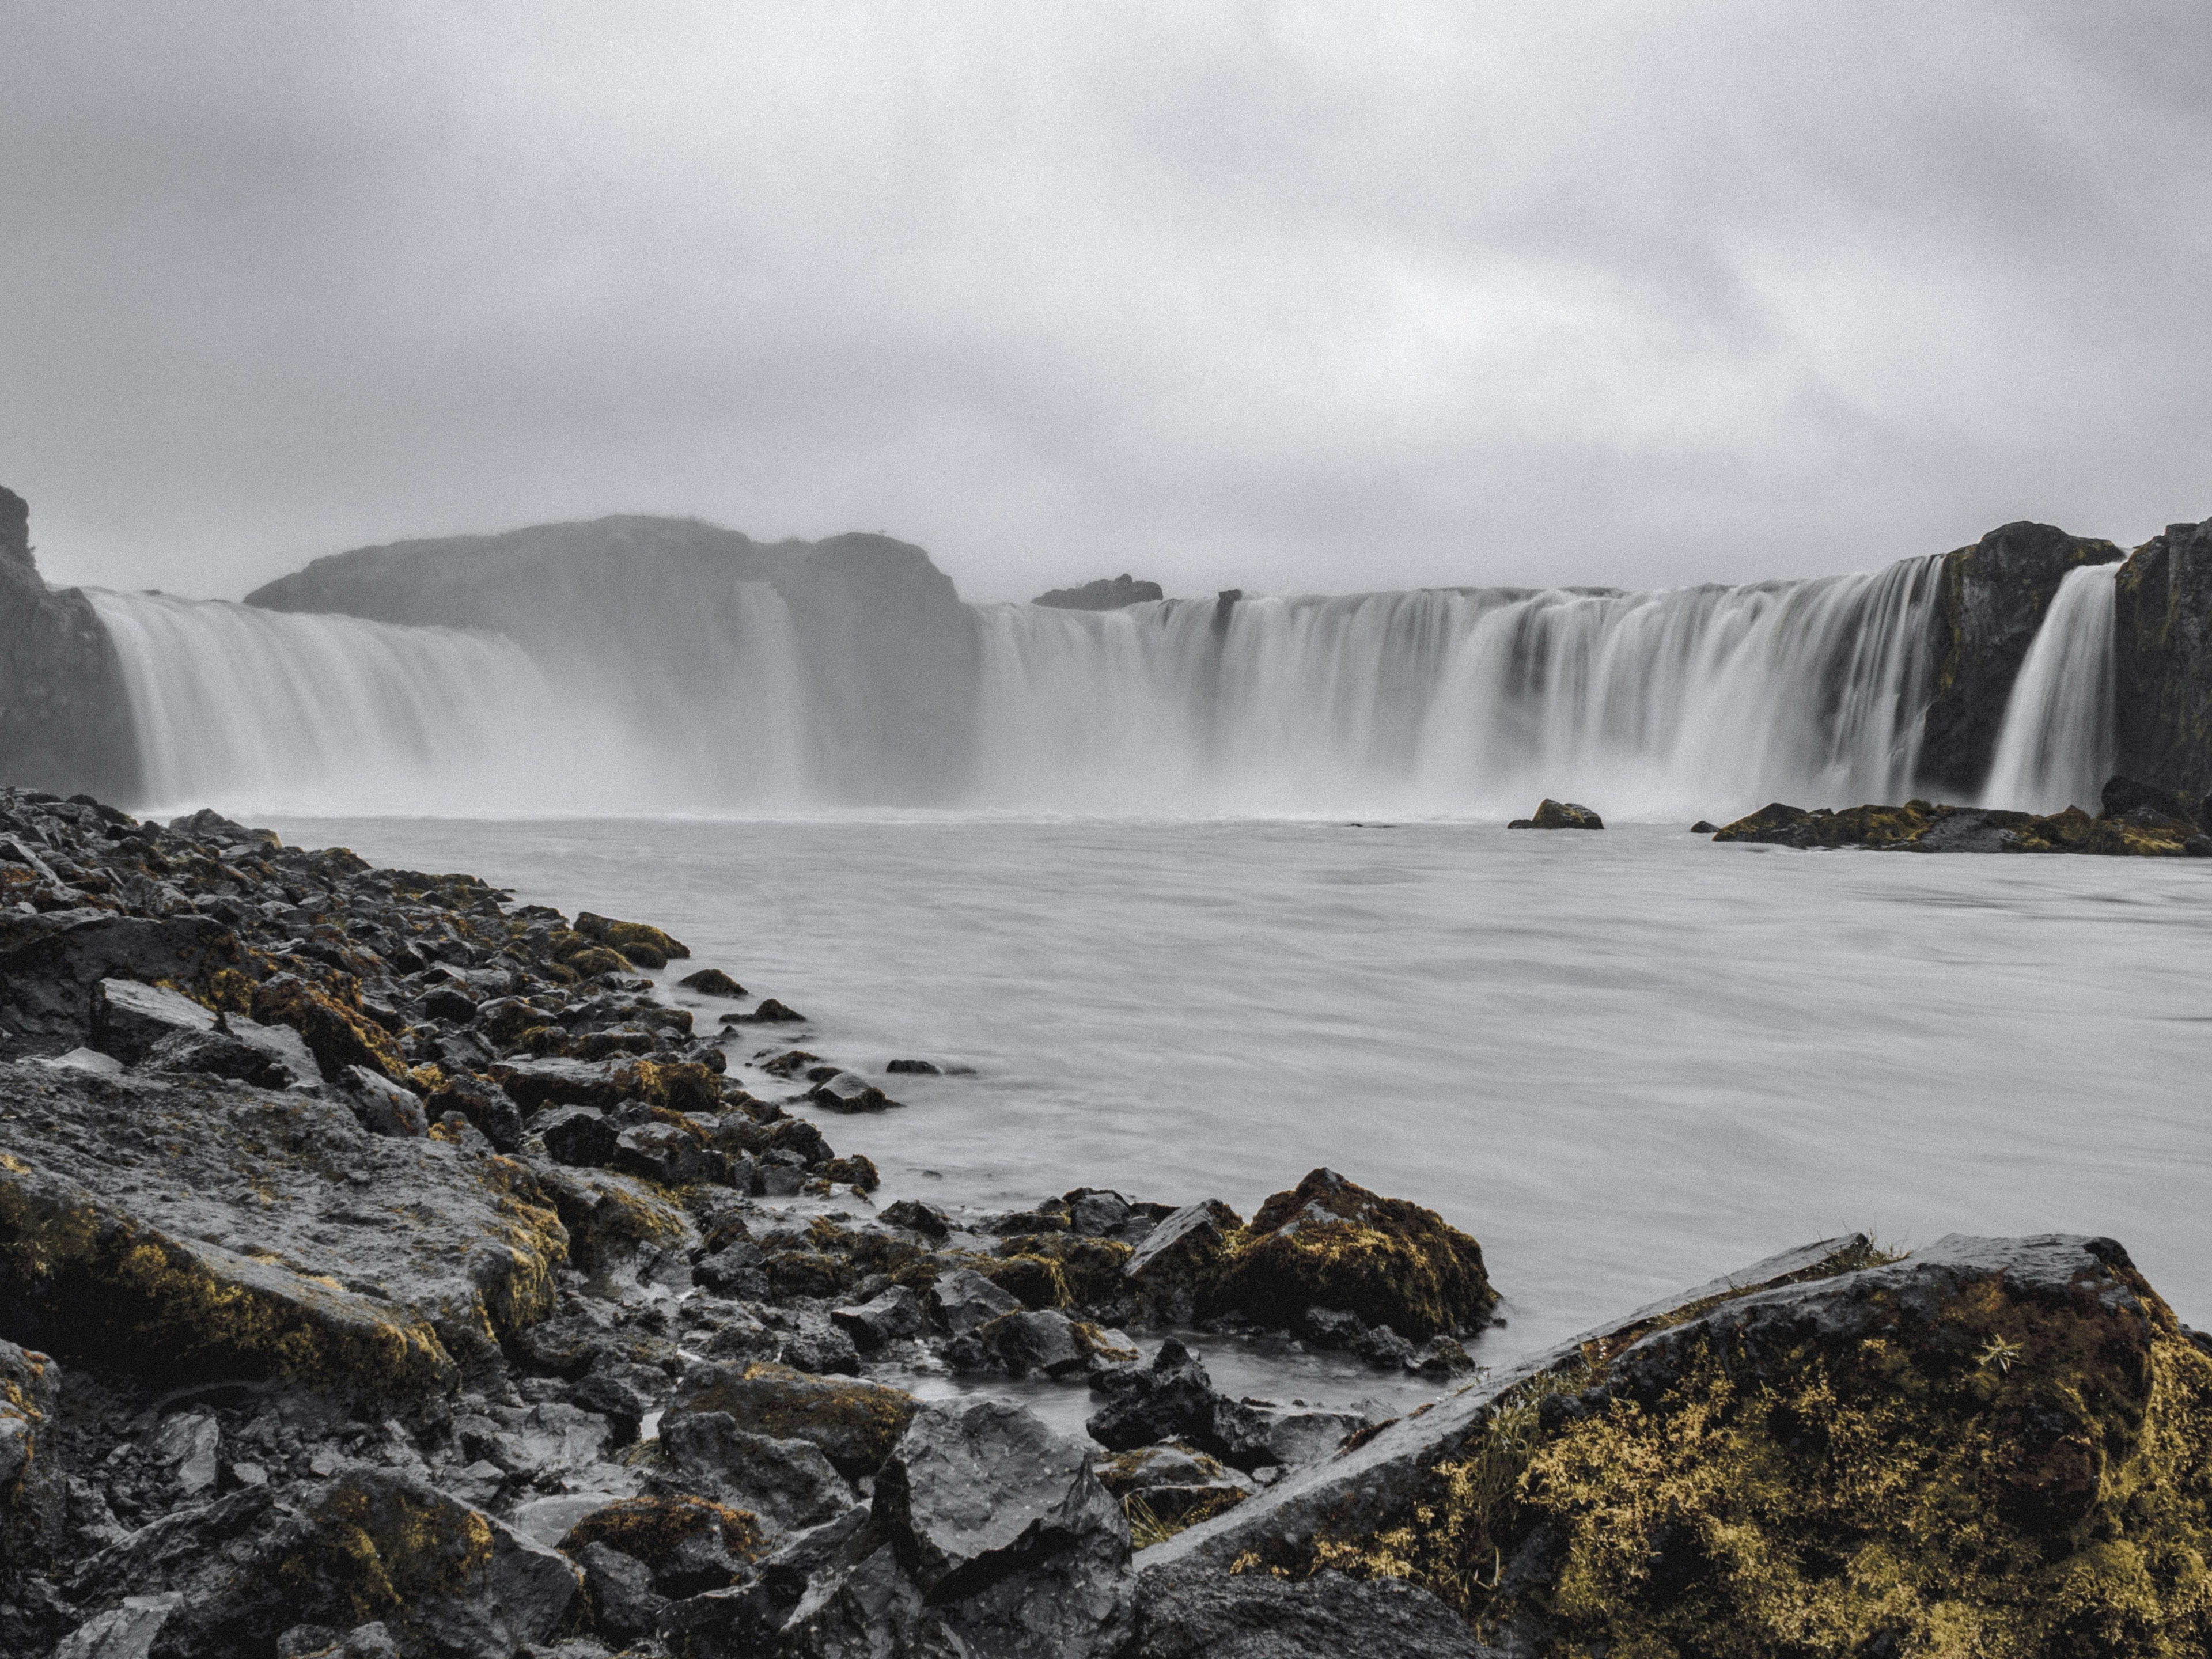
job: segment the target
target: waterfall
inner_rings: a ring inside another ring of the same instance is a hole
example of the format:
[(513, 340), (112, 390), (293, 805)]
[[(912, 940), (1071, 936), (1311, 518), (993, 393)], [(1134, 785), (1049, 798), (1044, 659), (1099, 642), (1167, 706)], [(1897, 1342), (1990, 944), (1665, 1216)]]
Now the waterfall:
[[(751, 578), (690, 593), (683, 604), (611, 592), (550, 611), (556, 623), (520, 637), (140, 595), (94, 595), (118, 650), (158, 804), (233, 803), (268, 811), (525, 812), (784, 811), (882, 805), (893, 748), (945, 737), (942, 798), (963, 810), (1117, 815), (1517, 815), (1549, 793), (1627, 819), (1725, 818), (1777, 798), (1814, 805), (1903, 799), (1911, 790), (1929, 686), (1937, 560), (1919, 558), (1864, 575), (1647, 592), (1450, 589), (1346, 596), (1155, 601), (1102, 614), (1005, 604), (969, 606), (974, 636), (854, 631), (800, 634), (778, 589)], [(919, 650), (955, 695), (895, 708), (854, 669), (856, 653)], [(2050, 751), (2091, 769), (2052, 712)], [(2070, 577), (2046, 636), (2081, 598)]]
[(1936, 560), (1910, 560), (1878, 573), (1808, 581), (1639, 593), (1441, 590), (1334, 598), (1152, 602), (1101, 614), (1012, 605), (979, 607), (984, 633), (975, 793), (993, 806), (1084, 811), (1459, 813), (1500, 817), (1527, 811), (1541, 793), (1571, 797), (1629, 818), (1734, 815), (1778, 797), (1817, 805), (1900, 799), (1910, 785), (1928, 692), (1929, 611), (1938, 577)]
[(2118, 563), (2079, 567), (2065, 574), (2033, 639), (2009, 695), (1983, 799), (1986, 805), (2049, 813), (2073, 804), (2096, 811), (2103, 783), (2112, 771), (2116, 754), (2113, 634)]
[(161, 808), (229, 805), (304, 812), (503, 811), (543, 802), (551, 770), (568, 773), (550, 686), (530, 659), (507, 639), (442, 629), (399, 627), (344, 617), (289, 615), (232, 604), (90, 590), (90, 598), (117, 646), (153, 804)]

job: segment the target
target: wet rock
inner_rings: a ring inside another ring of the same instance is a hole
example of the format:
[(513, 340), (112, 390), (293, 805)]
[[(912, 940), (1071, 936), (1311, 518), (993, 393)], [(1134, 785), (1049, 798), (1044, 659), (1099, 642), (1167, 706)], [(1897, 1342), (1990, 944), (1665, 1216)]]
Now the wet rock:
[(678, 981), (681, 987), (703, 995), (740, 1000), (749, 994), (743, 987), (729, 975), (719, 969), (707, 968), (696, 971)]
[(1030, 1413), (1000, 1401), (976, 1401), (925, 1407), (878, 1476), (873, 1516), (904, 1574), (975, 1651), (1013, 1655), (1073, 1656), (1112, 1652), (1127, 1632), (1128, 1534), (1121, 1506), (1099, 1484), (1081, 1443), (1054, 1434)]
[(221, 1437), (218, 1419), (210, 1413), (181, 1412), (167, 1418), (153, 1438), (150, 1449), (155, 1458), (167, 1468), (179, 1490), (188, 1497), (213, 1490), (218, 1477)]
[(1091, 1437), (1109, 1450), (1122, 1451), (1178, 1439), (1212, 1456), (1247, 1471), (1282, 1461), (1268, 1442), (1267, 1425), (1258, 1411), (1217, 1393), (1204, 1364), (1174, 1338), (1164, 1341), (1150, 1368), (1105, 1370), (1092, 1377), (1091, 1386), (1106, 1401), (1085, 1425)]
[(1242, 1229), (1242, 1218), (1218, 1200), (1207, 1200), (1178, 1208), (1159, 1221), (1123, 1265), (1122, 1276), (1134, 1295), (1152, 1317), (1170, 1323), (1190, 1323), (1220, 1264), (1230, 1234)]
[(1477, 1242), (1421, 1206), (1376, 1195), (1327, 1169), (1316, 1169), (1291, 1191), (1271, 1195), (1248, 1226), (1228, 1244), (1204, 1297), (1212, 1310), (1236, 1313), (1276, 1328), (1296, 1327), (1311, 1307), (1348, 1309), (1367, 1324), (1386, 1326), (1410, 1340), (1482, 1328), (1497, 1304)]
[(1187, 1565), (1147, 1572), (1139, 1579), (1135, 1611), (1136, 1634), (1127, 1659), (1492, 1659), (1504, 1656), (1479, 1642), (1465, 1620), (1433, 1593), (1389, 1577), (1363, 1580), (1330, 1571), (1293, 1583), (1261, 1572), (1238, 1573)]
[(117, 1607), (88, 1620), (54, 1650), (52, 1659), (149, 1659), (163, 1627), (184, 1599), (180, 1593), (171, 1592), (156, 1596), (125, 1596)]
[(1808, 1608), (1824, 1632), (1814, 1645), (1913, 1652), (1942, 1638), (2034, 1656), (2102, 1650), (2121, 1628), (2146, 1651), (2197, 1640), (2201, 1607), (2156, 1565), (2212, 1541), (2202, 1498), (2179, 1498), (2212, 1413), (2212, 1365), (2112, 1241), (2049, 1236), (2014, 1241), (1951, 1237), (1903, 1260), (1887, 1259), (1858, 1238), (1811, 1246), (1658, 1305), (1382, 1430), (1329, 1461), (1147, 1553), (1147, 1565), (1245, 1563), (1301, 1577), (1317, 1565), (1370, 1571), (1399, 1540), (1409, 1547), (1391, 1572), (1455, 1598), (1484, 1625), (1541, 1650), (1687, 1649), (1724, 1630), (1755, 1653), (1803, 1642)]
[(813, 1103), (832, 1111), (846, 1114), (876, 1113), (900, 1106), (903, 1103), (890, 1098), (881, 1090), (851, 1073), (841, 1073), (811, 1088), (807, 1097)]
[(836, 1326), (846, 1332), (856, 1346), (866, 1352), (875, 1352), (897, 1339), (919, 1335), (927, 1329), (930, 1317), (921, 1299), (908, 1286), (895, 1285), (864, 1304), (832, 1310), (830, 1317)]
[(1711, 836), (1718, 832), (1719, 826), (1707, 820), (1700, 819), (1691, 826), (1690, 833)]
[(726, 1171), (726, 1161), (700, 1138), (672, 1124), (658, 1122), (626, 1127), (619, 1132), (609, 1164), (617, 1170), (672, 1187), (717, 1180)]
[(1130, 1204), (1121, 1194), (1107, 1190), (1082, 1188), (1066, 1195), (1065, 1201), (1069, 1205), (1069, 1227), (1072, 1231), (1088, 1237), (1109, 1237), (1126, 1225), (1132, 1212)]
[(2212, 836), (2205, 836), (2192, 821), (2174, 820), (2153, 806), (2138, 805), (2123, 817), (2091, 820), (2076, 807), (2043, 817), (2020, 811), (1951, 806), (1913, 799), (1900, 806), (1869, 805), (1838, 811), (1799, 809), (1776, 802), (1722, 829), (1715, 841), (1759, 842), (1804, 848), (1859, 848), (1926, 853), (2069, 853), (2130, 856), (2212, 856)]
[(58, 1410), (61, 1387), (61, 1368), (46, 1354), (0, 1340), (0, 1571), (51, 1561), (60, 1544), (68, 1502), (68, 1490), (59, 1451)]
[(426, 991), (415, 1003), (415, 1012), (423, 1020), (465, 1025), (475, 1020), (478, 1005), (473, 998), (449, 985), (438, 985)]
[(1547, 830), (1603, 830), (1602, 817), (1589, 808), (1574, 804), (1559, 802), (1547, 798), (1542, 801), (1531, 817), (1510, 821), (1508, 827)]
[[(319, 1081), (319, 1070), (294, 1033), (284, 1028), (261, 1028), (240, 1016), (228, 1020), (229, 1030), (179, 1030), (155, 1042), (134, 1062), (148, 1071), (234, 1079), (274, 1090)], [(281, 1036), (281, 1041), (246, 1041), (240, 1033), (246, 1027), (259, 1040)]]
[(657, 969), (665, 967), (670, 959), (687, 957), (691, 954), (688, 947), (660, 929), (644, 924), (619, 921), (582, 911), (575, 917), (574, 930), (585, 937), (620, 953), (639, 966)]
[(742, 1431), (726, 1413), (704, 1412), (673, 1414), (664, 1422), (661, 1438), (675, 1477), (686, 1488), (759, 1516), (780, 1529), (809, 1528), (845, 1513), (855, 1502), (851, 1489), (819, 1447), (807, 1440), (775, 1438)]
[(223, 972), (236, 973), (244, 956), (232, 931), (210, 918), (191, 915), (156, 918), (113, 915), (102, 910), (71, 909), (26, 917), (18, 914), (0, 915), (0, 1021), (19, 1043), (13, 1054), (52, 1054), (91, 1043), (94, 990), (104, 978), (160, 981), (193, 989), (209, 988)]
[(667, 1605), (667, 1598), (655, 1591), (653, 1571), (641, 1561), (595, 1540), (574, 1553), (583, 1571), (595, 1630), (622, 1640), (651, 1633)]
[(151, 1590), (182, 1595), (159, 1636), (162, 1659), (219, 1659), (270, 1649), (278, 1635), (305, 1623), (346, 1631), (373, 1617), (386, 1625), (404, 1650), (507, 1659), (521, 1643), (542, 1640), (556, 1628), (580, 1593), (580, 1574), (569, 1562), (408, 1474), (356, 1465), (319, 1488), (298, 1493), (298, 1508), (280, 1505), (268, 1488), (247, 1491), (158, 1520), (85, 1565), (76, 1584), (90, 1606)]
[(714, 1294), (740, 1298), (757, 1298), (767, 1295), (768, 1278), (763, 1269), (765, 1253), (750, 1240), (739, 1240), (693, 1264), (694, 1281)]
[(2191, 799), (2178, 792), (2159, 787), (2118, 774), (2106, 781), (2100, 791), (2101, 817), (2120, 819), (2147, 807), (2158, 817), (2203, 829), (2205, 800)]
[(428, 1133), (428, 1120), (418, 1096), (364, 1066), (349, 1066), (339, 1080), (352, 1098), (356, 1115), (365, 1128), (374, 1134), (393, 1137), (422, 1137)]
[(749, 1513), (687, 1494), (624, 1498), (594, 1510), (580, 1520), (560, 1542), (561, 1551), (574, 1558), (592, 1545), (603, 1545), (644, 1565), (651, 1571), (653, 1587), (663, 1596), (681, 1597), (727, 1586), (761, 1551), (763, 1535), (757, 1518)]
[(710, 1413), (726, 1413), (737, 1429), (772, 1439), (800, 1439), (817, 1446), (841, 1473), (852, 1479), (875, 1473), (912, 1419), (919, 1402), (902, 1390), (856, 1379), (814, 1376), (782, 1365), (757, 1363), (738, 1367), (702, 1368), (704, 1374), (688, 1382), (678, 1407), (671, 1415)]
[[(1135, 1364), (1141, 1357), (1133, 1346), (1118, 1334), (1106, 1332), (1086, 1322), (1073, 1321), (1054, 1310), (1015, 1311), (1002, 1315), (978, 1328), (971, 1336), (961, 1340), (969, 1355), (1016, 1376), (1040, 1375), (1060, 1380)], [(982, 1369), (981, 1364), (971, 1363), (969, 1369)]]
[(860, 1368), (857, 1346), (848, 1333), (816, 1314), (800, 1313), (797, 1328), (786, 1338), (781, 1354), (782, 1363), (802, 1371), (822, 1375), (858, 1376)]
[(129, 1065), (137, 1065), (155, 1045), (171, 1036), (214, 1032), (216, 1017), (213, 1010), (171, 989), (125, 980), (101, 979), (92, 988), (90, 1012), (91, 1045)]
[(805, 1023), (806, 1017), (773, 998), (763, 1000), (751, 1014), (723, 1016), (725, 1022), (733, 1024), (791, 1024)]
[(1021, 1300), (973, 1269), (957, 1268), (939, 1275), (927, 1294), (929, 1316), (938, 1327), (954, 1337), (968, 1334), (994, 1319), (1020, 1310)]
[[(340, 1390), (408, 1396), (445, 1387), (459, 1358), (496, 1352), (495, 1340), (545, 1316), (568, 1239), (527, 1173), (499, 1159), (460, 1163), (434, 1142), (369, 1136), (343, 1105), (311, 1097), (139, 1078), (24, 1080), (27, 1067), (0, 1067), (0, 1095), (38, 1109), (12, 1125), (10, 1157), (0, 1162), (0, 1296), (18, 1330), (128, 1371), (154, 1362), (172, 1382), (204, 1376), (285, 1376)], [(374, 1200), (378, 1189), (405, 1195), (398, 1205)]]
[(931, 1061), (915, 1059), (896, 1059), (888, 1061), (884, 1068), (887, 1073), (894, 1075), (941, 1075), (941, 1068)]
[(944, 1239), (951, 1231), (951, 1217), (942, 1207), (920, 1200), (908, 1199), (898, 1200), (884, 1207), (880, 1213), (881, 1219), (891, 1225), (907, 1229), (933, 1239)]
[(524, 1130), (520, 1110), (501, 1087), (479, 1076), (464, 1074), (447, 1077), (431, 1089), (424, 1097), (425, 1114), (442, 1118), (448, 1112), (457, 1111), (501, 1153), (512, 1154), (520, 1150)]
[(602, 1111), (592, 1107), (571, 1104), (544, 1113), (527, 1127), (544, 1141), (548, 1154), (560, 1164), (574, 1167), (604, 1168), (612, 1161), (620, 1133)]
[(314, 1058), (325, 1080), (338, 1080), (349, 1066), (360, 1066), (402, 1085), (409, 1080), (409, 1066), (388, 1033), (360, 1008), (291, 974), (281, 974), (264, 981), (252, 992), (252, 1018), (264, 1025), (287, 1025), (297, 1032)]

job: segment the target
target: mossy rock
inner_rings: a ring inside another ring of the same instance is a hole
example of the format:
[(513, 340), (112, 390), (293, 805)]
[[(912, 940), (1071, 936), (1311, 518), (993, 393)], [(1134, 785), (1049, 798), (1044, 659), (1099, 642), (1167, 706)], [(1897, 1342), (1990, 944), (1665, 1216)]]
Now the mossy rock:
[[(1127, 1294), (1123, 1271), (1133, 1254), (1133, 1247), (1119, 1241), (1066, 1233), (1017, 1235), (1002, 1240), (997, 1254), (1006, 1261), (1023, 1257), (1040, 1258), (1054, 1265), (1059, 1272), (1058, 1289), (1069, 1298), (1067, 1303), (1035, 1305), (1079, 1306), (1112, 1301)], [(1000, 1281), (986, 1267), (984, 1273), (1018, 1296), (1024, 1294), (1014, 1284)]]
[(1451, 1431), (1380, 1511), (1358, 1455), (1318, 1476), (1319, 1489), (1260, 1503), (1194, 1546), (1225, 1564), (1243, 1558), (1298, 1577), (1323, 1568), (1413, 1580), (1532, 1652), (1751, 1659), (1804, 1655), (1991, 1656), (1991, 1659), (2168, 1659), (2212, 1645), (2212, 1353), (2178, 1322), (2112, 1240), (2046, 1236), (2021, 1239), (1948, 1238), (1901, 1261), (1863, 1248), (1831, 1252), (1804, 1272), (1692, 1298), (1565, 1350), (1496, 1386), (1401, 1426), (1407, 1442)]
[(1005, 1258), (978, 1265), (977, 1271), (998, 1286), (1016, 1297), (1030, 1310), (1064, 1310), (1076, 1305), (1076, 1300), (1060, 1262), (1046, 1256), (1018, 1252)]
[(672, 1560), (693, 1535), (709, 1528), (718, 1534), (724, 1548), (738, 1561), (757, 1559), (764, 1547), (767, 1534), (756, 1515), (690, 1495), (676, 1494), (634, 1498), (616, 1501), (583, 1517), (561, 1540), (556, 1547), (572, 1557), (596, 1541), (641, 1561), (659, 1573)]
[(389, 1033), (349, 1002), (289, 973), (263, 981), (252, 994), (252, 1018), (263, 1024), (284, 1024), (297, 1031), (315, 1059), (326, 1080), (341, 1077), (348, 1066), (360, 1065), (406, 1087), (410, 1083), (410, 1068)]
[(644, 924), (617, 920), (586, 912), (577, 915), (574, 930), (600, 945), (617, 951), (640, 966), (656, 969), (665, 967), (670, 959), (690, 957), (689, 947), (660, 929)]
[(1269, 1197), (1247, 1228), (1229, 1241), (1204, 1297), (1208, 1311), (1245, 1317), (1274, 1328), (1294, 1328), (1310, 1307), (1351, 1311), (1370, 1325), (1387, 1325), (1410, 1340), (1480, 1329), (1497, 1304), (1478, 1242), (1421, 1206), (1379, 1196), (1325, 1168), (1313, 1170), (1294, 1189)]
[(848, 1479), (872, 1474), (890, 1455), (919, 1409), (919, 1401), (902, 1390), (853, 1378), (817, 1376), (777, 1364), (757, 1363), (726, 1370), (686, 1393), (678, 1409), (684, 1413), (726, 1412), (739, 1430), (777, 1439), (802, 1439), (816, 1445)]

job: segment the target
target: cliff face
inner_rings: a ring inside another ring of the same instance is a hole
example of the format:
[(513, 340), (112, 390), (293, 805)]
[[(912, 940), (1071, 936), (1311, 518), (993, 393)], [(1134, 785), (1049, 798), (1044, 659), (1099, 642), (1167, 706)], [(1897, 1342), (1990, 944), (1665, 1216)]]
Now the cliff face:
[(248, 595), (246, 603), (276, 610), (346, 613), (380, 621), (495, 629), (524, 646), (558, 684), (584, 683), (636, 699), (638, 715), (665, 721), (667, 709), (700, 700), (703, 678), (730, 672), (731, 641), (759, 639), (762, 584), (787, 608), (814, 743), (817, 778), (854, 800), (924, 803), (952, 798), (965, 781), (978, 647), (973, 619), (948, 579), (920, 548), (883, 537), (849, 533), (819, 543), (763, 544), (698, 520), (626, 516), (363, 549), (323, 558)]
[(2066, 574), (2079, 565), (2115, 562), (2125, 556), (2111, 542), (2073, 536), (2056, 526), (2022, 521), (2002, 526), (1944, 558), (1936, 624), (1936, 694), (1925, 716), (1918, 770), (1927, 787), (1942, 793), (1972, 795), (1986, 781), (2012, 685), (2057, 589)]
[(2118, 773), (2192, 798), (2212, 792), (2212, 519), (2199, 524), (2177, 524), (2133, 552), (2118, 578), (2114, 623)]
[(28, 541), (28, 507), (22, 497), (0, 488), (0, 784), (64, 793), (90, 792), (112, 799), (134, 799), (139, 775), (137, 745), (117, 653), (88, 599), (79, 589), (51, 590), (38, 573)]

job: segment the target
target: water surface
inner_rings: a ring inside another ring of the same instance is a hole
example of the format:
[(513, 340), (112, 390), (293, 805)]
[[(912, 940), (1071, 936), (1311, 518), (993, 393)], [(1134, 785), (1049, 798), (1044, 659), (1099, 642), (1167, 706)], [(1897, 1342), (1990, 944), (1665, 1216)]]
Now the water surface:
[(526, 900), (648, 921), (670, 928), (709, 963), (811, 1016), (805, 1046), (858, 1071), (905, 1055), (974, 1066), (976, 1076), (884, 1079), (907, 1110), (824, 1123), (834, 1146), (877, 1160), (884, 1193), (1010, 1206), (1087, 1183), (1174, 1202), (1218, 1195), (1243, 1212), (1317, 1164), (1434, 1207), (1482, 1240), (1510, 1323), (1481, 1345), (1493, 1362), (1804, 1239), (1855, 1228), (1909, 1243), (1960, 1231), (2078, 1231), (2117, 1236), (2186, 1319), (2212, 1324), (2206, 1057), (2212, 1034), (2212, 869), (2192, 861), (1822, 853), (1728, 847), (1651, 825), (1550, 835), (1462, 823), (1024, 822), (993, 819), (469, 822), (386, 819), (277, 821), (288, 842), (349, 844), (375, 862), (478, 873)]

